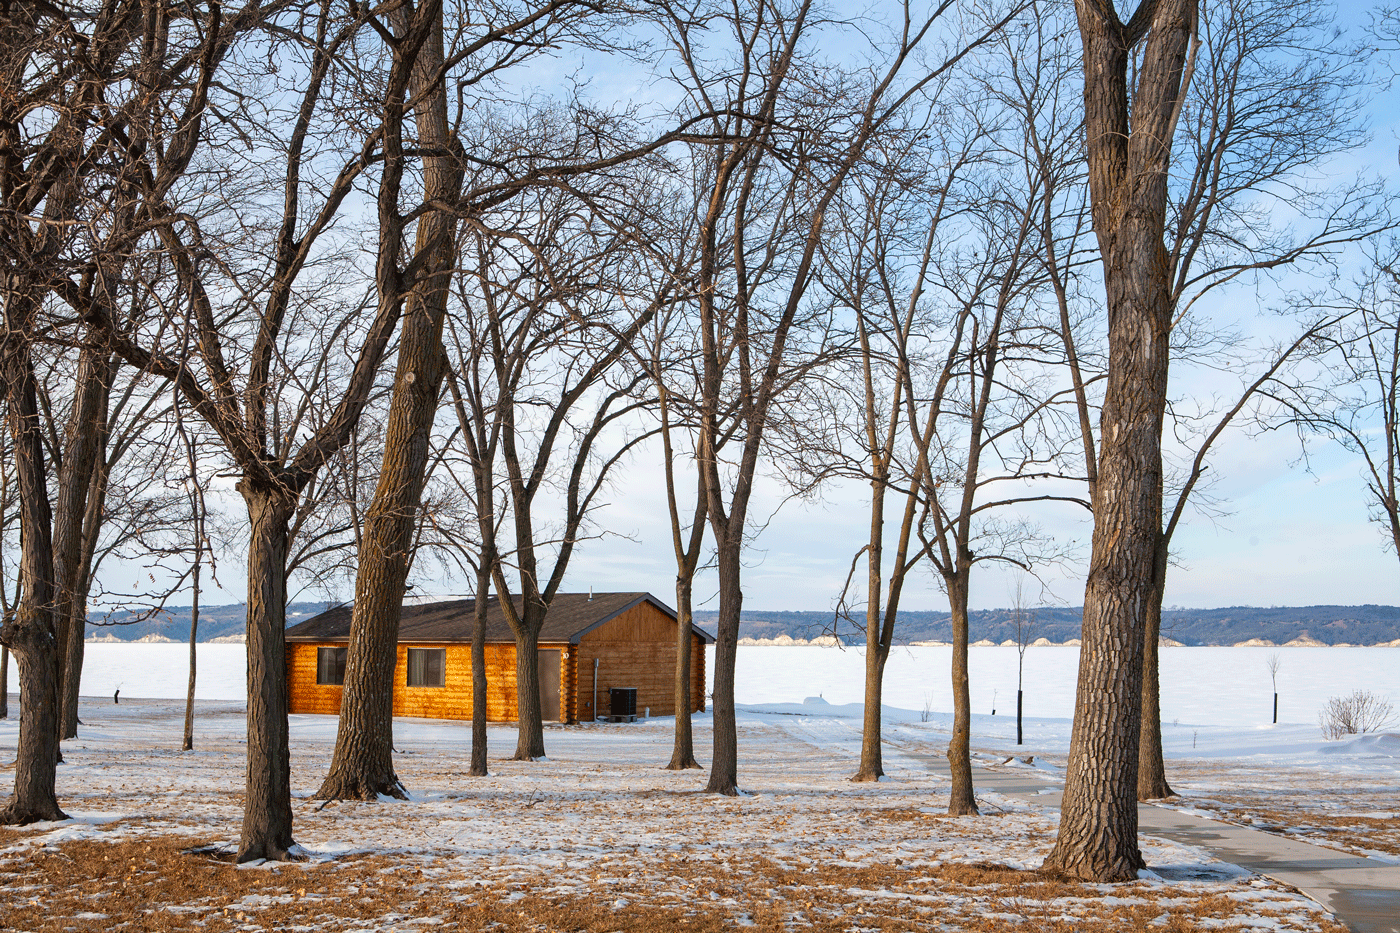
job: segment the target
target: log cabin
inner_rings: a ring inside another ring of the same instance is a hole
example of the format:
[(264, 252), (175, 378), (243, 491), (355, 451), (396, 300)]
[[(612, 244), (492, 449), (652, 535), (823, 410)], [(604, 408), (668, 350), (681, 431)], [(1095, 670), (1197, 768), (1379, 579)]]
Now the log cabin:
[[(542, 716), (545, 721), (586, 722), (630, 712), (673, 716), (677, 617), (673, 610), (648, 593), (556, 594), (540, 633), (538, 652)], [(403, 606), (393, 687), (394, 716), (449, 719), (471, 719), (473, 698), (470, 650), (475, 614), (474, 599), (457, 599)], [(329, 609), (286, 630), (286, 648), (290, 712), (295, 713), (339, 714), (352, 610), (347, 604)], [(487, 604), (485, 659), (488, 721), (506, 722), (518, 719), (515, 664), (517, 643), (495, 596)], [(705, 647), (715, 639), (692, 624), (691, 710), (703, 713), (705, 706)], [(612, 688), (635, 688), (635, 711), (612, 709)]]

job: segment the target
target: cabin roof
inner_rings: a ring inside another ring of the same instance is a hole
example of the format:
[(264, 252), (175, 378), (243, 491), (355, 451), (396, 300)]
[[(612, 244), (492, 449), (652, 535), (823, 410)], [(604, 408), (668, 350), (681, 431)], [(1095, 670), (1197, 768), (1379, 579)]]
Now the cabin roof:
[[(558, 593), (552, 601), (539, 637), (541, 643), (577, 643), (586, 634), (643, 602), (650, 603), (674, 620), (677, 613), (650, 593)], [(466, 643), (471, 642), (475, 613), (476, 599), (456, 599), (403, 606), (398, 635), (399, 642)], [(323, 612), (287, 629), (285, 639), (290, 642), (348, 641), (352, 614), (352, 603), (346, 603)], [(486, 641), (493, 643), (514, 643), (514, 637), (496, 596), (487, 600)], [(714, 637), (692, 623), (692, 631), (707, 644), (714, 643)], [(514, 596), (513, 602), (517, 609), (522, 606), (522, 597)]]

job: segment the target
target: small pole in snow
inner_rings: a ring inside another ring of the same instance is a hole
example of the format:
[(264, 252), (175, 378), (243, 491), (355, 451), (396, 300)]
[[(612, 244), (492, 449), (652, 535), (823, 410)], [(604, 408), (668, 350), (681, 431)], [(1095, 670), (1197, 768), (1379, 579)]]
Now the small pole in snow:
[(114, 705), (119, 705), (119, 696), (120, 690), (119, 688), (114, 691)]
[(996, 715), (996, 709), (995, 705), (997, 693), (997, 689), (994, 689), (994, 695), (991, 712), (992, 717)]

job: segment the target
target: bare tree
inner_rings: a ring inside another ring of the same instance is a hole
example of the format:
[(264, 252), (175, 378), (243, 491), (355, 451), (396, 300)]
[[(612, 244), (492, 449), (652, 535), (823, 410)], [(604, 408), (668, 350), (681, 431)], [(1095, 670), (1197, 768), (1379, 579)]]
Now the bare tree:
[[(677, 480), (677, 455), (694, 462), (695, 419), (693, 401), (699, 395), (693, 343), (681, 334), (686, 319), (683, 306), (674, 305), (656, 317), (651, 339), (647, 342), (641, 362), (652, 377), (656, 394), (656, 413), (659, 420), (667, 506), (676, 571), (677, 628), (674, 685), (675, 722), (672, 755), (666, 770), (700, 769), (694, 754), (692, 715), (693, 617), (694, 585), (703, 554), (708, 502), (700, 470), (696, 468), (694, 500), (682, 499)], [(673, 290), (692, 269), (683, 261), (666, 265), (658, 279), (661, 293)], [(688, 456), (677, 444), (678, 437), (690, 440)], [(675, 238), (678, 244), (694, 243), (692, 238), (684, 233)], [(689, 513), (689, 524), (684, 521), (682, 509)]]
[[(317, 794), (321, 798), (374, 800), (383, 795), (406, 797), (392, 763), (392, 681), (397, 653), (398, 622), (428, 458), (427, 436), (436, 412), (446, 360), (442, 347), (441, 332), (455, 256), (455, 219), (449, 212), (428, 210), (418, 221), (415, 263), (420, 267), (418, 290), (408, 295), (408, 307), (401, 336), (382, 464), (375, 493), (360, 533), (355, 600), (337, 740), (329, 772)], [(403, 34), (427, 30), (413, 63), (409, 94), (417, 100), (418, 145), (425, 153), (423, 203), (451, 202), (461, 195), (463, 170), (449, 131), (442, 3), (438, 0), (395, 12), (395, 27)]]
[[(1107, 881), (1132, 879), (1144, 864), (1137, 843), (1137, 755), (1140, 731), (1144, 611), (1153, 594), (1155, 546), (1161, 530), (1162, 467), (1161, 442), (1172, 316), (1169, 271), (1162, 257), (1167, 220), (1167, 179), (1190, 54), (1197, 28), (1198, 0), (1142, 0), (1125, 23), (1105, 0), (1085, 0), (1075, 5), (1084, 59), (1084, 90), (1090, 191), (1107, 299), (1109, 356), (1093, 502), (1094, 528), (1085, 602), (1077, 697), (1059, 833), (1044, 867), (1078, 878)], [(1131, 62), (1135, 87), (1128, 85)]]
[(1331, 293), (1308, 303), (1343, 315), (1327, 338), (1332, 351), (1320, 380), (1298, 380), (1277, 394), (1295, 425), (1332, 440), (1360, 459), (1362, 476), (1371, 506), (1371, 520), (1380, 528), (1387, 549), (1400, 558), (1400, 264), (1395, 243), (1372, 248), (1369, 265), (1350, 283), (1332, 289)]
[[(852, 310), (858, 344), (858, 371), (841, 380), (830, 404), (838, 407), (846, 394), (839, 387), (854, 384), (862, 390), (849, 409), (834, 415), (835, 425), (850, 426), (851, 446), (861, 453), (834, 469), (870, 482), (870, 538), (854, 557), (837, 613), (849, 613), (851, 582), (862, 557), (866, 558), (865, 604), (865, 697), (861, 755), (854, 781), (876, 781), (882, 776), (882, 678), (893, 641), (905, 581), (928, 551), (915, 545), (914, 528), (927, 519), (928, 507), (923, 491), (921, 450), (927, 450), (931, 437), (910, 438), (920, 415), (906, 404), (905, 391), (923, 388), (933, 350), (919, 352), (927, 334), (942, 333), (942, 323), (929, 315), (922, 300), (943, 214), (957, 212), (951, 194), (980, 140), (980, 132), (956, 140), (956, 129), (938, 132), (945, 115), (930, 107), (926, 121), (911, 133), (894, 134), (872, 149), (871, 168), (857, 177), (841, 223), (825, 248), (823, 277), (836, 302)], [(885, 582), (885, 503), (890, 494), (904, 499), (897, 543)], [(909, 144), (932, 135), (938, 141), (927, 150)], [(922, 185), (910, 185), (910, 178), (926, 171), (934, 177)], [(834, 437), (831, 451), (839, 457), (844, 445)], [(933, 429), (934, 419), (923, 420), (925, 435)]]
[[(1244, 373), (1238, 395), (1219, 406), (1192, 412), (1182, 405), (1168, 407), (1177, 452), (1184, 452), (1185, 464), (1167, 471), (1162, 532), (1155, 551), (1157, 590), (1145, 614), (1142, 719), (1139, 748), (1138, 786), (1140, 800), (1169, 796), (1161, 747), (1157, 651), (1172, 533), (1201, 497), (1201, 482), (1213, 443), (1276, 388), (1301, 356), (1313, 352), (1325, 318), (1316, 315), (1301, 324), (1298, 340), (1248, 349), (1220, 327), (1203, 323), (1193, 311), (1201, 296), (1239, 280), (1320, 258), (1390, 223), (1373, 183), (1361, 182), (1335, 188), (1311, 186), (1305, 169), (1324, 157), (1356, 145), (1362, 138), (1354, 89), (1359, 75), (1356, 54), (1330, 29), (1330, 12), (1318, 3), (1225, 3), (1209, 7), (1202, 16), (1193, 66), (1197, 79), (1186, 89), (1168, 184), (1168, 224), (1164, 233), (1172, 325), (1171, 354)], [(1064, 261), (1050, 271), (1056, 278), (1068, 359), (1075, 387), (1083, 386), (1083, 327), (1091, 326), (1092, 316), (1072, 324), (1069, 303), (1073, 269)], [(1094, 399), (1077, 387), (1078, 413), (1089, 496), (1093, 500), (1098, 468), (1092, 425)], [(1271, 224), (1261, 205), (1271, 200), (1307, 215), (1308, 223)], [(1064, 255), (1072, 253), (1075, 228), (1069, 228)], [(1054, 231), (1047, 231), (1048, 252), (1056, 248)]]
[[(462, 150), (460, 129), (468, 116), (463, 101), (449, 124), (449, 86), (477, 86), (532, 55), (579, 38), (597, 12), (595, 5), (571, 0), (490, 7), (485, 16), (465, 5), (445, 21), (441, 7), (420, 6), (417, 15), (436, 16), (434, 32), (418, 55), (412, 87), (423, 170), (421, 215), (417, 221), (418, 290), (410, 295), (387, 424), (383, 464), (362, 532), (345, 686), (335, 756), (318, 796), (372, 800), (383, 794), (401, 796), (404, 792), (392, 767), (392, 692), (388, 688), (394, 667), (399, 615), (428, 460), (428, 443), (447, 362), (441, 338), (457, 251), (455, 236), (459, 216), (476, 217), (535, 183), (587, 172), (626, 159), (607, 132), (607, 119), (587, 120), (581, 107), (572, 126), (539, 147), (521, 147), (523, 134), (491, 146), (492, 126), (479, 127), (487, 143), (468, 153)], [(451, 42), (445, 42), (443, 32), (451, 27)]]
[[(538, 636), (576, 548), (585, 535), (613, 467), (647, 436), (623, 430), (647, 403), (636, 396), (648, 376), (628, 365), (633, 344), (657, 310), (657, 299), (632, 303), (627, 233), (614, 230), (589, 191), (539, 188), (481, 217), (465, 235), (465, 264), (472, 274), (463, 278), (459, 330), (477, 336), (461, 345), (472, 354), (459, 364), (468, 418), (499, 430), (499, 465), (505, 481), (511, 537), (506, 544), (487, 544), (499, 605), (515, 636), (519, 734), (515, 759), (530, 760), (544, 756), (538, 673)], [(591, 192), (609, 190), (610, 180), (604, 174), (586, 181)], [(477, 438), (477, 457), (484, 470), (490, 463)], [(562, 500), (562, 514), (553, 519), (554, 495)]]
[[(250, 524), (248, 562), (249, 749), (244, 823), (238, 859), (286, 858), (292, 849), (284, 632), (289, 526), (300, 497), (325, 462), (347, 443), (369, 395), (415, 273), (399, 262), (404, 220), (397, 208), (405, 166), (402, 135), (409, 82), (418, 50), (428, 35), (433, 17), (420, 14), (393, 37), (383, 76), (364, 105), (370, 117), (365, 135), (342, 139), (344, 99), (328, 100), (349, 54), (369, 34), (372, 11), (358, 6), (344, 15), (326, 5), (304, 9), (277, 34), (282, 43), (269, 59), (241, 58), (229, 66), (252, 69), (261, 61), (278, 60), (284, 75), (296, 72), (299, 93), (290, 96), (244, 92), (228, 105), (233, 114), (256, 117), (236, 127), (247, 148), (231, 147), (223, 162), (229, 186), (242, 166), (254, 183), (268, 176), (252, 165), (265, 165), (271, 152), (281, 153), (283, 174), (239, 206), (244, 212), (213, 219), (175, 210), (168, 198), (197, 144), (218, 145), (217, 135), (197, 136), (204, 101), (185, 124), (181, 163), (169, 161), (170, 149), (139, 154), (146, 171), (136, 176), (144, 209), (155, 218), (158, 243), (174, 266), (182, 300), (163, 330), (131, 337), (113, 325), (103, 306), (84, 309), (117, 353), (133, 365), (172, 380), (190, 408), (210, 426), (236, 469)], [(368, 321), (335, 278), (323, 243), (358, 180), (378, 165), (379, 244), (375, 311)], [(300, 385), (279, 392), (273, 372), (308, 364)], [(260, 266), (213, 262), (211, 248), (220, 239), (228, 259), (259, 260)], [(316, 160), (327, 170), (312, 184), (302, 171)], [(263, 228), (274, 240), (265, 247), (246, 241)], [(308, 273), (313, 268), (324, 296), (316, 296)], [(218, 85), (209, 74), (202, 93)], [(238, 76), (251, 82), (257, 75), (246, 70)], [(264, 107), (256, 116), (239, 108)], [(219, 67), (216, 55), (204, 67)], [(291, 111), (275, 109), (290, 100)]]
[[(734, 710), (734, 665), (741, 606), (741, 557), (748, 529), (748, 509), (765, 436), (779, 399), (801, 372), (823, 356), (824, 310), (808, 301), (827, 212), (864, 154), (865, 147), (908, 102), (980, 40), (958, 41), (938, 65), (907, 78), (915, 52), (929, 40), (950, 4), (939, 5), (925, 18), (916, 17), (908, 5), (888, 44), (871, 49), (871, 68), (836, 79), (818, 76), (810, 50), (820, 25), (811, 2), (753, 3), (673, 12), (662, 24), (676, 60), (675, 75), (690, 106), (714, 113), (709, 136), (720, 142), (704, 146), (695, 160), (705, 171), (704, 191), (697, 204), (699, 252), (696, 301), (701, 344), (700, 461), (706, 490), (708, 519), (715, 541), (720, 594), (714, 682), (714, 747), (708, 791), (730, 795), (737, 793), (737, 732)], [(821, 100), (804, 89), (839, 86), (843, 92)], [(728, 437), (738, 450), (721, 458), (717, 445)]]
[[(83, 565), (82, 531), (103, 422), (93, 409), (103, 403), (102, 376), (111, 363), (107, 335), (120, 329), (124, 315), (104, 306), (96, 317), (86, 312), (114, 298), (127, 259), (107, 249), (137, 222), (139, 198), (132, 198), (132, 153), (155, 150), (177, 177), (188, 165), (214, 68), (234, 38), (258, 23), (267, 11), (255, 0), (225, 16), (222, 8), (169, 10), (161, 4), (97, 0), (63, 5), (7, 5), (0, 13), (0, 33), (4, 34), (3, 145), (7, 154), (4, 188), (5, 341), (0, 350), (0, 373), (7, 401), (21, 511), (23, 597), (0, 633), (20, 662), (23, 702), (15, 794), (0, 821), (23, 822), (60, 816), (52, 783), (62, 722), (59, 680)], [(42, 337), (84, 346), (74, 410), (82, 428), (66, 432), (65, 462), (56, 464), (58, 510), (51, 509), (46, 480), (45, 436), (38, 401), (35, 350)], [(60, 299), (78, 312), (83, 328), (51, 318)]]

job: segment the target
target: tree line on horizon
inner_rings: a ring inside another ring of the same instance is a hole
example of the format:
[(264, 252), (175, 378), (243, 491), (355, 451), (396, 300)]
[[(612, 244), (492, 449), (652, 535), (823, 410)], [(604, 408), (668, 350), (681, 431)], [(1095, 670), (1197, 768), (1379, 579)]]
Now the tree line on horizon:
[[(1161, 635), (1191, 646), (1228, 646), (1252, 639), (1265, 639), (1280, 645), (1305, 635), (1326, 644), (1373, 645), (1400, 639), (1400, 606), (1363, 605), (1359, 606), (1258, 607), (1239, 606), (1210, 609), (1163, 608)], [(864, 645), (864, 633), (856, 626), (835, 626), (833, 613), (810, 610), (744, 610), (741, 614), (739, 638), (773, 639), (781, 635), (805, 639), (833, 633), (843, 644)], [(156, 615), (144, 610), (118, 610), (87, 621), (87, 636), (107, 634), (129, 642), (154, 633), (175, 640), (188, 639), (193, 606), (166, 605)], [(1039, 606), (1032, 610), (1033, 618), (1023, 633), (1032, 641), (1044, 637), (1055, 644), (1079, 638), (1083, 607)], [(906, 610), (900, 612), (896, 645), (927, 640), (952, 641), (951, 616), (948, 611)], [(1016, 612), (1013, 608), (969, 610), (969, 641), (988, 639), (1000, 644), (1016, 640)], [(199, 607), (199, 641), (244, 633), (247, 624), (245, 603)], [(288, 626), (341, 603), (334, 601), (289, 601), (287, 608)], [(696, 610), (691, 620), (704, 628), (718, 620), (713, 610)]]
[[(494, 593), (517, 640), (518, 760), (544, 756), (536, 646), (575, 550), (609, 529), (604, 506), (622, 467), (645, 457), (664, 481), (676, 577), (678, 697), (686, 698), (696, 574), (713, 573), (718, 592), (709, 793), (740, 792), (733, 681), (746, 555), (764, 521), (752, 513), (755, 482), (772, 475), (803, 496), (836, 479), (868, 483), (870, 535), (854, 555), (836, 613), (866, 636), (866, 725), (855, 781), (880, 778), (880, 687), (910, 574), (931, 572), (949, 598), (954, 703), (949, 812), (974, 815), (967, 658), (976, 572), (989, 561), (1013, 566), (1029, 581), (1073, 551), (1039, 529), (1035, 509), (1068, 508), (1092, 518), (1076, 711), (1061, 822), (1046, 868), (1105, 882), (1137, 876), (1136, 802), (1170, 794), (1162, 761), (1156, 655), (1173, 533), (1193, 510), (1212, 516), (1210, 451), (1230, 430), (1290, 430), (1358, 453), (1385, 538), (1399, 554), (1400, 344), (1392, 194), (1379, 178), (1319, 179), (1366, 143), (1366, 95), (1384, 84), (1373, 49), (1400, 39), (1400, 16), (1380, 9), (1365, 41), (1348, 40), (1322, 0), (1140, 0), (1125, 20), (1107, 0), (889, 3), (856, 16), (807, 0), (603, 3), (595, 0), (50, 0), (0, 6), (0, 238), (5, 264), (0, 369), (7, 418), (0, 468), (0, 642), (19, 662), (21, 713), (14, 791), (0, 823), (62, 818), (54, 781), (63, 738), (74, 736), (84, 629), (104, 559), (146, 561), (150, 579), (126, 599), (191, 592), (191, 698), (201, 579), (236, 547), (247, 569), (248, 769), (239, 861), (293, 855), (284, 635), (289, 594), (317, 579), (353, 579), (354, 607), (336, 750), (318, 797), (369, 800), (406, 794), (393, 766), (391, 682), (402, 599), (416, 566), (451, 569), (477, 593), (471, 776), (487, 773), (483, 610)], [(1264, 337), (1214, 309), (1285, 280)], [(678, 712), (671, 769), (697, 768), (689, 713)]]

